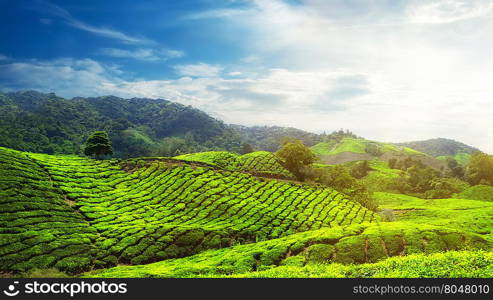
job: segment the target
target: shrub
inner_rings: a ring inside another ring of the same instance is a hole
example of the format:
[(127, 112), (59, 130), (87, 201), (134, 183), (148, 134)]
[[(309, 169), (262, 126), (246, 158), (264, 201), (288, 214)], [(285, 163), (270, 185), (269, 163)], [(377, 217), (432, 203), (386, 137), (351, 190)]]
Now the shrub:
[(457, 197), (467, 199), (476, 200), (493, 201), (493, 187), (488, 185), (476, 185), (466, 189), (459, 194), (457, 194)]
[(325, 244), (315, 244), (307, 248), (306, 259), (307, 263), (322, 263), (330, 261), (333, 255), (334, 251), (334, 246)]
[(385, 209), (380, 212), (379, 211), (380, 218), (381, 216), (382, 221), (387, 222), (392, 222), (396, 220), (396, 218), (393, 210), (391, 209)]

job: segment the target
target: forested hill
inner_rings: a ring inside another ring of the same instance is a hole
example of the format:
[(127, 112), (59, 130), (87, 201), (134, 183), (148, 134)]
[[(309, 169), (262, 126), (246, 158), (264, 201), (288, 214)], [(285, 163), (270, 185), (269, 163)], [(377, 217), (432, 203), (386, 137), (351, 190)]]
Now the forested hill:
[(26, 151), (65, 154), (77, 154), (88, 135), (95, 130), (107, 130), (115, 148), (115, 155), (120, 157), (150, 155), (171, 155), (187, 152), (210, 150), (219, 150), (240, 151), (241, 139), (237, 133), (224, 123), (195, 108), (160, 99), (144, 99), (140, 98), (124, 99), (112, 96), (89, 98), (76, 98), (69, 100), (59, 97), (54, 94), (46, 94), (33, 91), (0, 93), (0, 146)]
[(322, 141), (323, 135), (313, 133), (290, 127), (268, 126), (256, 126), (250, 127), (238, 125), (230, 125), (236, 131), (237, 131), (245, 142), (253, 146), (255, 149), (269, 151), (277, 151), (280, 146), (281, 138), (288, 137), (300, 140), (307, 146), (312, 146)]
[(461, 153), (470, 154), (480, 151), (479, 149), (473, 147), (457, 141), (450, 139), (440, 138), (431, 139), (422, 141), (416, 141), (396, 144), (398, 145), (405, 146), (436, 157), (441, 156), (454, 156)]

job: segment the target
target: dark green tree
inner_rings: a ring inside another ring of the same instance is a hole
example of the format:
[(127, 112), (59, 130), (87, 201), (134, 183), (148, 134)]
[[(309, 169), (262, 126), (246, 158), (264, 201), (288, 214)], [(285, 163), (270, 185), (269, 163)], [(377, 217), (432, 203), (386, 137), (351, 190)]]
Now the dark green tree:
[(466, 178), (469, 183), (473, 185), (482, 184), (489, 185), (493, 185), (493, 156), (479, 152), (475, 152), (471, 157), (469, 163), (466, 168)]
[(94, 131), (89, 137), (86, 142), (84, 150), (84, 154), (88, 156), (95, 155), (98, 160), (102, 155), (110, 155), (114, 153), (112, 147), (111, 142), (106, 131)]
[(275, 153), (284, 162), (284, 166), (297, 177), (298, 180), (303, 181), (305, 177), (305, 169), (311, 165), (315, 161), (316, 157), (309, 148), (304, 145), (300, 140), (296, 140), (296, 141), (284, 143), (280, 150)]
[(459, 165), (459, 163), (453, 158), (449, 158), (451, 157), (447, 158), (447, 165), (450, 170), (450, 176), (459, 178), (463, 178), (465, 172), (463, 167)]
[(246, 143), (244, 145), (243, 143), (241, 150), (241, 154), (246, 154), (250, 153), (255, 151), (254, 150), (252, 146), (250, 144)]
[(383, 153), (381, 147), (376, 143), (367, 143), (365, 147), (365, 152), (371, 155), (376, 156), (381, 156)]
[(397, 164), (397, 160), (396, 158), (392, 158), (388, 160), (388, 162), (389, 168), (394, 169), (395, 169)]
[(352, 166), (350, 170), (351, 176), (356, 177), (354, 178), (360, 179), (366, 176), (371, 169), (367, 160), (363, 160), (356, 163)]

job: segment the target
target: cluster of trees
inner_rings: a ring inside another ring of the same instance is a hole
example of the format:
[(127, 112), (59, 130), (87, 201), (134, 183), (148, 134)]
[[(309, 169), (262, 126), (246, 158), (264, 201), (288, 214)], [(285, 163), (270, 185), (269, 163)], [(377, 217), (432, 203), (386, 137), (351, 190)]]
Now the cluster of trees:
[(356, 179), (366, 176), (371, 169), (366, 161), (357, 162), (351, 168), (341, 165), (321, 167), (314, 167), (313, 164), (316, 160), (316, 157), (309, 148), (304, 145), (302, 141), (289, 139), (285, 139), (280, 150), (276, 153), (284, 163), (284, 166), (296, 176), (299, 181), (308, 181), (328, 186), (333, 188), (347, 195), (364, 206), (370, 209), (375, 210), (377, 206), (366, 187)]
[(384, 153), (383, 152), (380, 145), (378, 143), (370, 142), (366, 144), (365, 148), (365, 152), (371, 155), (379, 157), (380, 156)]
[[(358, 202), (368, 209), (375, 210), (377, 209), (377, 205), (371, 194), (365, 185), (360, 181), (353, 174), (357, 173), (360, 177), (362, 175), (361, 170), (365, 170), (366, 168), (365, 163), (361, 162), (351, 167), (340, 165), (330, 166), (316, 169), (316, 175), (314, 179), (315, 181), (324, 185), (329, 186), (349, 196), (353, 200)], [(367, 169), (364, 173), (368, 173)]]
[(389, 159), (389, 167), (402, 170), (403, 172), (399, 179), (395, 183), (395, 189), (402, 193), (422, 196), (428, 198), (445, 198), (450, 197), (455, 193), (459, 193), (468, 185), (493, 185), (493, 156), (479, 152), (475, 152), (471, 157), (469, 162), (465, 168), (460, 165), (452, 158), (447, 158), (447, 165), (448, 167), (446, 171), (440, 172), (424, 165), (421, 161), (413, 159), (409, 157), (403, 160)]
[(333, 131), (332, 133), (328, 134), (324, 132), (325, 133), (321, 134), (321, 140), (325, 142), (330, 141), (332, 141), (341, 142), (343, 138), (357, 138), (359, 137), (349, 130), (346, 129), (346, 130), (341, 129), (337, 131)]
[(472, 155), (468, 164), (465, 171), (465, 177), (468, 182), (472, 185), (476, 185), (480, 184), (493, 186), (493, 156), (488, 155), (480, 152), (477, 152)]
[[(390, 168), (399, 169), (403, 171), (398, 179), (394, 184), (394, 189), (402, 193), (427, 198), (447, 198), (452, 196), (453, 194), (461, 192), (468, 184), (476, 184), (471, 179), (470, 170), (467, 174), (463, 167), (459, 165), (455, 159), (451, 158), (447, 158), (447, 169), (442, 171), (438, 171), (424, 164), (419, 160), (409, 157), (401, 160), (394, 159), (390, 159), (388, 163)], [(476, 163), (472, 161), (474, 166)]]

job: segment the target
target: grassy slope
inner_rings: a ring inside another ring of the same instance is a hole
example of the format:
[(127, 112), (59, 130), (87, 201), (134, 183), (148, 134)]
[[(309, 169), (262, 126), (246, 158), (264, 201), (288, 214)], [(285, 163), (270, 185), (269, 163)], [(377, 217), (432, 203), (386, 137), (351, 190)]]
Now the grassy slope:
[(388, 152), (402, 153), (408, 155), (425, 155), (425, 154), (416, 150), (406, 147), (402, 147), (391, 144), (371, 141), (364, 139), (358, 138), (343, 138), (341, 142), (337, 143), (334, 141), (326, 142), (322, 142), (315, 145), (310, 148), (315, 154), (320, 156), (327, 155), (334, 155), (345, 152), (349, 152), (362, 154), (367, 152), (365, 150), (367, 145), (371, 143), (376, 144), (380, 146), (383, 153)]
[(395, 213), (401, 222), (408, 222), (441, 226), (445, 226), (462, 230), (466, 229), (469, 231), (484, 235), (487, 239), (492, 239), (493, 227), (493, 203), (479, 200), (457, 199), (422, 199), (405, 195), (380, 192), (374, 194), (382, 209), (392, 209)]
[(368, 189), (371, 192), (387, 191), (392, 190), (395, 180), (400, 177), (402, 171), (397, 169), (392, 169), (388, 167), (388, 164), (389, 163), (375, 159), (371, 161), (370, 160), (369, 165), (372, 170), (365, 177), (360, 180)]
[(445, 160), (450, 157), (451, 158), (455, 159), (460, 165), (465, 166), (469, 161), (471, 157), (471, 154), (461, 152), (451, 156), (438, 156), (437, 159), (444, 160)]

